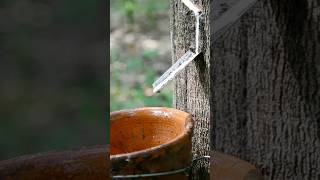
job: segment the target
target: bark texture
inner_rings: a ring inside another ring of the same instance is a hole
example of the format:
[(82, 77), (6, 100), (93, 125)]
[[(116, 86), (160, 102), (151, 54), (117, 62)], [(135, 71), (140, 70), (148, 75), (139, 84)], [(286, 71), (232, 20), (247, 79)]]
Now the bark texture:
[[(211, 57), (210, 70), (204, 73), (211, 73), (211, 84), (210, 91), (213, 98), (210, 109), (211, 121), (211, 140), (215, 150), (236, 156), (248, 161), (261, 169), (265, 179), (315, 180), (320, 178), (320, 67), (320, 2), (316, 0), (298, 0), (294, 1), (286, 0), (260, 0), (238, 21), (216, 41), (211, 44)], [(216, 0), (213, 8), (213, 17), (216, 17), (235, 1), (227, 1)], [(201, 101), (190, 102), (190, 98), (183, 95), (177, 98), (193, 103), (186, 108), (197, 107), (207, 108), (208, 102), (203, 103), (202, 96), (190, 96)], [(197, 84), (189, 85), (189, 81), (184, 84), (180, 79), (178, 88), (185, 90), (186, 92), (175, 92), (179, 94), (191, 94), (189, 88), (196, 89)], [(196, 109), (192, 113), (199, 114)]]
[[(194, 126), (194, 132), (192, 140), (193, 144), (192, 150), (194, 158), (205, 155), (209, 155), (210, 147), (209, 148), (210, 142), (209, 143), (210, 135), (210, 128), (209, 124), (210, 120), (210, 105), (209, 105), (211, 97), (210, 92), (210, 70), (209, 66), (210, 54), (210, 43), (209, 36), (210, 38), (209, 17), (210, 1), (208, 0), (191, 1), (202, 8), (204, 15), (200, 21), (200, 43), (201, 47), (200, 49), (203, 53), (184, 70), (176, 79), (175, 87), (174, 106), (178, 109), (183, 110), (192, 114), (195, 123)], [(170, 21), (172, 46), (172, 58), (174, 62), (181, 57), (184, 53), (188, 51), (190, 47), (195, 47), (195, 17), (191, 11), (179, 0), (171, 0), (171, 17)], [(194, 179), (200, 179), (202, 180), (209, 179), (209, 161), (203, 160), (196, 164), (193, 171)]]

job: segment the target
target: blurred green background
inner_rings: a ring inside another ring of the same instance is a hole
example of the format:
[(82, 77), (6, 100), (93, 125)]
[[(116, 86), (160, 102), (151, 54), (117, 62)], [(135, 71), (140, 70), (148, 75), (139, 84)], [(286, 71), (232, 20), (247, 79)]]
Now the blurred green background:
[(161, 93), (155, 94), (152, 93), (152, 83), (171, 65), (171, 59), (169, 25), (169, 0), (111, 0), (110, 24), (110, 49), (111, 55), (110, 72), (110, 105), (111, 111), (148, 106), (161, 106), (172, 107), (172, 84), (169, 84)]
[(0, 160), (26, 154), (55, 150), (76, 148), (91, 145), (106, 144), (108, 134), (106, 118), (108, 114), (109, 104), (106, 100), (106, 55), (106, 20), (105, 10), (108, 5), (103, 3), (99, 0), (56, 0), (52, 1), (46, 0), (41, 1), (27, 0), (1, 0), (0, 5), (0, 56), (1, 60), (0, 71)]

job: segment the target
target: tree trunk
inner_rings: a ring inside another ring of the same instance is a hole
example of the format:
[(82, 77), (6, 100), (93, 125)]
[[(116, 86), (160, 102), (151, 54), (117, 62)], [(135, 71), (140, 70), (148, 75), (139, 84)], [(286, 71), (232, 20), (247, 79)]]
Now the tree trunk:
[[(204, 16), (200, 21), (200, 42), (201, 48), (198, 49), (204, 53), (190, 64), (176, 79), (174, 97), (174, 106), (178, 109), (183, 110), (192, 114), (195, 123), (194, 127), (193, 144), (192, 150), (194, 158), (209, 154), (210, 148), (209, 146), (210, 132), (209, 124), (210, 120), (210, 70), (209, 66), (210, 54), (210, 41), (209, 14), (210, 0), (200, 0), (194, 3), (202, 8)], [(184, 53), (188, 51), (191, 46), (195, 48), (195, 26), (196, 22), (194, 14), (179, 0), (171, 0), (171, 17), (170, 22), (172, 46), (172, 58), (174, 62), (181, 57)], [(209, 171), (209, 161), (204, 160), (198, 162), (194, 167), (193, 175), (194, 179), (199, 179), (204, 180), (209, 178), (208, 169)]]
[[(320, 39), (319, 28), (320, 20), (319, 1), (315, 0), (260, 0), (235, 24), (212, 44), (211, 53), (212, 60), (210, 66), (211, 80), (211, 93), (212, 97), (211, 107), (207, 108), (208, 101), (202, 104), (202, 95), (194, 105), (186, 107), (204, 107), (211, 110), (211, 141), (216, 150), (239, 157), (252, 163), (261, 169), (266, 179), (295, 179), (299, 180), (306, 179), (320, 179), (320, 70)], [(220, 0), (216, 0), (213, 10), (215, 17), (219, 15), (219, 9), (227, 8), (233, 2), (224, 3)], [(189, 89), (181, 85), (177, 88), (188, 89), (186, 94), (190, 97)], [(180, 80), (179, 85), (184, 81)]]

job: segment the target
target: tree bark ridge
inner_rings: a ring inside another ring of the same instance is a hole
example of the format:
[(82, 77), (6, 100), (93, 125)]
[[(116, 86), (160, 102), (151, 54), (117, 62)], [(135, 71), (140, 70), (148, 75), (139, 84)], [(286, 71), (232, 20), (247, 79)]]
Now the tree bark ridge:
[[(204, 15), (200, 20), (200, 46), (199, 50), (203, 53), (191, 63), (185, 69), (176, 79), (174, 94), (174, 107), (183, 110), (192, 114), (195, 124), (194, 129), (192, 153), (194, 157), (198, 157), (206, 155), (209, 155), (210, 147), (210, 128), (209, 124), (210, 120), (210, 105), (209, 105), (211, 96), (210, 93), (210, 70), (209, 66), (210, 54), (209, 48), (210, 42), (209, 15), (210, 2), (207, 0), (203, 0), (194, 2), (193, 3), (201, 7)], [(181, 1), (171, 0), (171, 21), (170, 21), (172, 44), (173, 49), (172, 56), (173, 62), (180, 58), (191, 47), (195, 48), (195, 27), (196, 21), (192, 11), (190, 11)], [(194, 173), (194, 179), (209, 179), (208, 171), (209, 171), (209, 161), (201, 161), (195, 165)]]
[(266, 179), (320, 179), (320, 147), (319, 136), (320, 130), (319, 126), (320, 96), (319, 88), (320, 82), (320, 69), (319, 54), (320, 50), (319, 25), (319, 5), (316, 0), (302, 1), (288, 1), (262, 0), (246, 13), (238, 22), (213, 44), (212, 51), (212, 92), (214, 103), (211, 113), (214, 115), (211, 139), (216, 150), (229, 154), (237, 156), (252, 163), (261, 169)]

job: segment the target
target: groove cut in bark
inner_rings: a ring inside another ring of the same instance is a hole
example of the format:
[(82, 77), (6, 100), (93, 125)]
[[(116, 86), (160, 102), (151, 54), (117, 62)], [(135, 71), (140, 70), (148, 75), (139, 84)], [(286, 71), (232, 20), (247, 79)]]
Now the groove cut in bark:
[[(185, 111), (191, 114), (194, 120), (194, 134), (192, 138), (192, 152), (193, 158), (204, 156), (208, 156), (210, 152), (210, 120), (211, 116), (210, 105), (211, 94), (210, 89), (210, 47), (209, 10), (211, 6), (211, 2), (208, 0), (200, 0), (196, 1), (191, 1), (201, 9), (203, 15), (200, 19), (199, 26), (199, 51), (201, 54), (186, 67), (175, 79), (174, 96), (173, 106), (178, 109)], [(174, 64), (180, 57), (190, 49), (196, 47), (196, 18), (191, 10), (179, 0), (170, 0), (170, 27), (172, 51), (172, 58)], [(201, 160), (194, 166), (193, 177), (195, 179), (205, 180), (210, 178), (208, 173), (209, 171), (209, 161)]]

